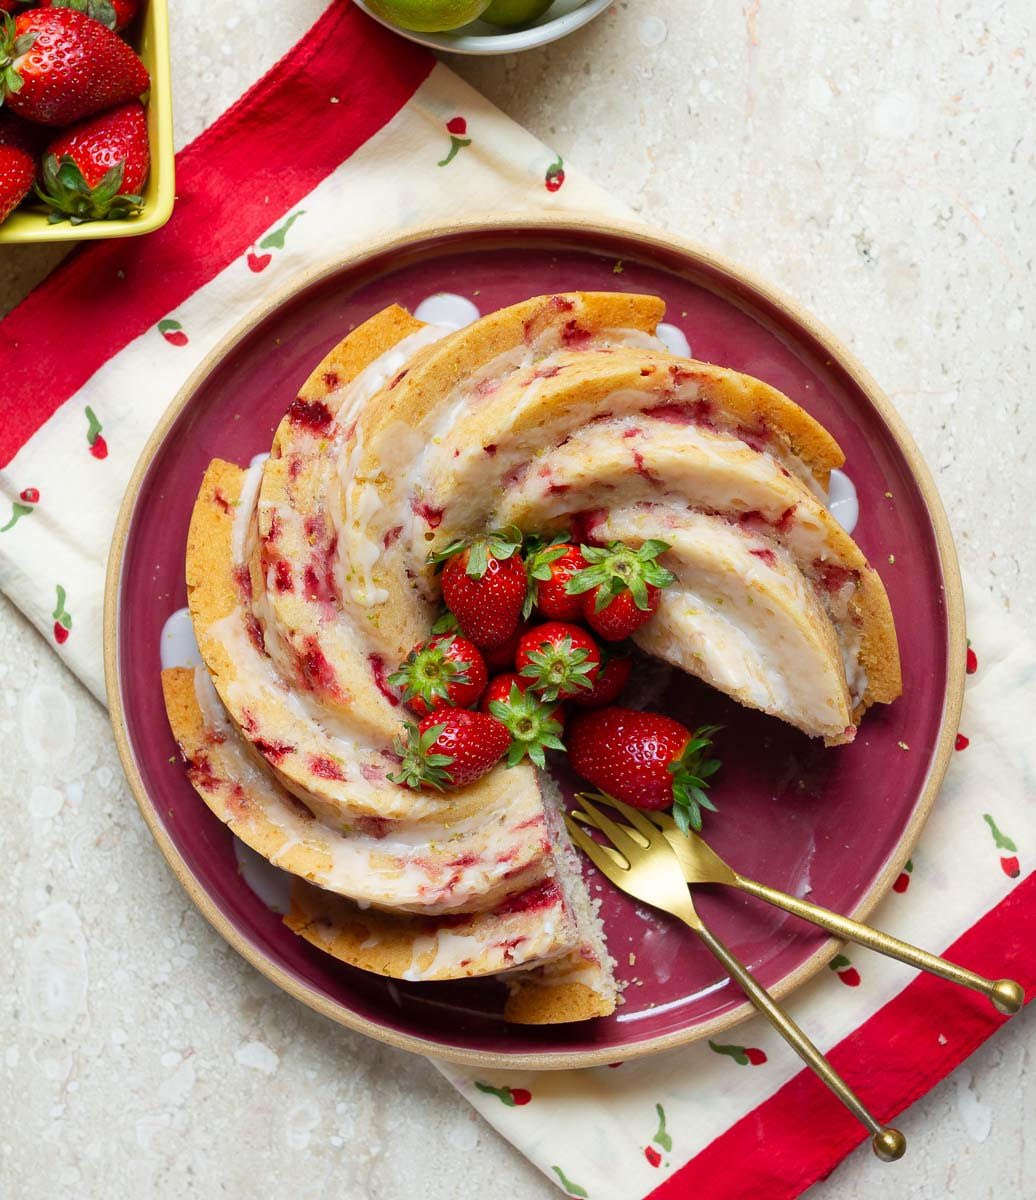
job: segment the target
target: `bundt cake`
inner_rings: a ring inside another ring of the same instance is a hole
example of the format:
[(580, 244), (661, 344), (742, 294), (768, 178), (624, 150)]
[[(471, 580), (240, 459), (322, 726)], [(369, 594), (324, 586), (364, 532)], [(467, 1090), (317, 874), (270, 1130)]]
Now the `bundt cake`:
[(532, 1022), (579, 1020), (612, 1012), (618, 998), (603, 934), (562, 824), (550, 775), (525, 761), (453, 790), (413, 789), (395, 781), (403, 710), (389, 675), (428, 634), (442, 609), (434, 556), (450, 544), (502, 526), (546, 536), (568, 528), (589, 544), (665, 545), (660, 561), (673, 581), (634, 637), (640, 649), (834, 746), (851, 740), (867, 706), (892, 701), (901, 691), (896, 636), (884, 588), (855, 543), (824, 507), (829, 474), (843, 459), (831, 436), (795, 403), (757, 379), (668, 353), (655, 335), (664, 307), (655, 296), (573, 292), (529, 299), (456, 330), (424, 324), (394, 305), (354, 329), (315, 369), (276, 430), (270, 454), (246, 468), (215, 459), (205, 473), (191, 519), (186, 558), (188, 604), (203, 665), (171, 667), (162, 673), (166, 708), (192, 783), (212, 811), (255, 851), (295, 877), (288, 926), (316, 947), (353, 966), (404, 980), (434, 980), (498, 974), (509, 984), (508, 1019)]

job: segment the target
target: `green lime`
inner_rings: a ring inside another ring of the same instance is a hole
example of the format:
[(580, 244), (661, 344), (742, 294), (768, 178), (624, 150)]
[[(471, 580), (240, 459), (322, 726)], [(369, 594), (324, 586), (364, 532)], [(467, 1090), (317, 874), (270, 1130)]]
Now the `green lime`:
[(493, 24), (504, 27), (515, 27), (525, 25), (542, 15), (550, 6), (553, 0), (493, 0), (482, 14), (482, 19)]
[(373, 13), (404, 29), (419, 32), (437, 32), (455, 29), (466, 24), (480, 16), (487, 5), (488, 0), (366, 0), (367, 5)]

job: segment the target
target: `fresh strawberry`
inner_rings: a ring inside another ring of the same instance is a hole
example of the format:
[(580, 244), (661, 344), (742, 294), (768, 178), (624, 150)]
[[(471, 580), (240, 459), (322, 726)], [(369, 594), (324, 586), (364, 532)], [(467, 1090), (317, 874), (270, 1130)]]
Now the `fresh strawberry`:
[(44, 8), (48, 7), (73, 9), (87, 14), (113, 30), (120, 31), (130, 24), (135, 17), (140, 7), (139, 0), (39, 0), (39, 7)]
[(409, 722), (405, 727), (406, 739), (397, 739), (395, 750), (403, 757), (399, 772), (388, 776), (392, 781), (416, 789), (431, 787), (439, 790), (466, 785), (486, 774), (509, 749), (511, 738), (506, 728), (492, 716), (459, 708), (444, 708), (425, 716), (417, 726)]
[(616, 541), (605, 547), (581, 546), (581, 552), (588, 566), (574, 574), (565, 587), (570, 595), (582, 597), (583, 618), (604, 639), (610, 641), (624, 640), (649, 619), (658, 606), (660, 590), (674, 582), (675, 577), (657, 562), (657, 556), (669, 548), (665, 542), (650, 539), (636, 549)]
[(600, 708), (614, 703), (628, 682), (632, 668), (632, 658), (627, 654), (606, 654), (606, 648), (602, 647), (602, 666), (591, 690), (572, 697), (573, 703), (585, 708)]
[(457, 619), (464, 636), (481, 648), (500, 647), (516, 634), (527, 589), (526, 571), (520, 555), (521, 536), (516, 529), (490, 533), (468, 543), (461, 541), (452, 543), (441, 552), (430, 557), (431, 562), (442, 565), (442, 590), (444, 602)]
[(509, 671), (514, 667), (515, 657), (519, 640), (529, 626), (529, 622), (522, 622), (511, 638), (497, 646), (483, 649), (483, 656), (488, 670), (492, 672), (499, 671)]
[(567, 592), (566, 585), (573, 574), (586, 567), (587, 563), (579, 548), (569, 542), (567, 534), (561, 534), (548, 543), (534, 546), (525, 558), (529, 585), (523, 614), (528, 617), (534, 607), (545, 620), (580, 621), (582, 614), (582, 597)]
[(521, 677), (517, 673), (510, 671), (495, 676), (491, 678), (482, 696), (479, 706), (482, 712), (490, 713), (490, 704), (496, 701), (506, 701), (514, 684), (523, 692), (529, 688), (530, 681)]
[(5, 103), (15, 112), (41, 124), (55, 126), (68, 125), (101, 110), (139, 97), (151, 83), (146, 68), (130, 47), (111, 30), (84, 13), (62, 8), (45, 8), (21, 13), (12, 19), (7, 13), (0, 16), (0, 104)]
[(38, 153), (44, 131), (37, 126), (17, 116), (7, 108), (0, 108), (0, 146), (12, 146), (26, 151), (34, 156)]
[(35, 160), (32, 155), (20, 145), (6, 144), (0, 138), (0, 222), (2, 222), (30, 191), (35, 177)]
[(560, 737), (563, 727), (556, 714), (556, 706), (541, 701), (530, 691), (524, 691), (517, 675), (497, 677), (499, 681), (511, 679), (507, 695), (498, 699), (496, 693), (502, 685), (498, 683), (488, 707), (489, 713), (505, 727), (511, 739), (507, 755), (507, 766), (513, 767), (527, 757), (540, 768), (545, 768), (545, 748), (564, 750)]
[(572, 768), (587, 781), (618, 799), (642, 809), (657, 810), (673, 806), (673, 818), (682, 830), (701, 828), (702, 808), (716, 811), (706, 792), (709, 778), (719, 769), (720, 761), (703, 757), (711, 745), (711, 736), (718, 726), (704, 726), (692, 733), (682, 724), (662, 714), (615, 706), (577, 714), (571, 722), (568, 737), (569, 758)]
[(402, 690), (402, 699), (417, 716), (423, 717), (436, 710), (451, 707), (466, 708), (477, 703), (486, 685), (487, 673), (481, 654), (472, 643), (456, 635), (437, 636), (414, 648), (399, 669), (388, 677), (388, 683)]
[(562, 622), (550, 622), (534, 627), (520, 638), (515, 663), (519, 675), (531, 681), (529, 689), (548, 702), (591, 691), (600, 671), (601, 659), (599, 648), (590, 635), (579, 626)]
[(39, 196), (50, 208), (49, 221), (53, 223), (67, 218), (75, 225), (92, 220), (125, 218), (138, 213), (143, 202), (141, 193), (150, 165), (147, 125), (143, 106), (135, 100), (88, 119), (63, 132), (46, 147), (42, 161), (42, 178), (36, 189)]

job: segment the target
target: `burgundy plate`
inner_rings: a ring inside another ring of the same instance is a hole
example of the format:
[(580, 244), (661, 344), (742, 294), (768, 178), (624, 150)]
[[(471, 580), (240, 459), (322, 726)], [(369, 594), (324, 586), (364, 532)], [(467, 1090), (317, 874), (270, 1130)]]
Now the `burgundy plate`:
[[(177, 763), (159, 686), (159, 635), (168, 614), (185, 603), (183, 552), (192, 505), (206, 464), (216, 455), (243, 464), (269, 446), (276, 425), (315, 363), (348, 331), (393, 301), (411, 308), (428, 295), (446, 291), (471, 297), (483, 313), (541, 293), (579, 289), (642, 291), (665, 298), (668, 320), (685, 330), (696, 357), (753, 374), (773, 384), (814, 414), (841, 443), (862, 504), (856, 539), (884, 577), (901, 636), (905, 693), (894, 705), (871, 712), (852, 746), (827, 750), (775, 721), (741, 709), (697, 682), (675, 675), (664, 705), (687, 720), (723, 723), (719, 750), (725, 765), (713, 792), (721, 813), (708, 819), (707, 836), (741, 872), (847, 913), (863, 914), (887, 891), (912, 847), (945, 769), (962, 693), (963, 623), (957, 568), (942, 510), (928, 475), (886, 400), (830, 336), (763, 286), (701, 251), (616, 228), (551, 224), (521, 228), (483, 225), (428, 234), (324, 270), (250, 320), (218, 349), (176, 400), (142, 457), (119, 519), (108, 582), (106, 661), (113, 722), (125, 766), (145, 816), (170, 863), (203, 912), (243, 955), (292, 993), (335, 1019), (394, 1044), (463, 1061), (531, 1066), (568, 1066), (620, 1059), (712, 1035), (747, 1014), (747, 1006), (704, 948), (683, 927), (643, 910), (597, 879), (609, 941), (627, 986), (624, 1005), (609, 1019), (555, 1027), (510, 1026), (501, 1019), (502, 986), (494, 980), (434, 985), (391, 981), (340, 964), (290, 933), (238, 874), (230, 832), (206, 809)], [(834, 951), (834, 943), (808, 925), (732, 891), (710, 890), (699, 897), (702, 916), (766, 986), (781, 994), (816, 972)]]

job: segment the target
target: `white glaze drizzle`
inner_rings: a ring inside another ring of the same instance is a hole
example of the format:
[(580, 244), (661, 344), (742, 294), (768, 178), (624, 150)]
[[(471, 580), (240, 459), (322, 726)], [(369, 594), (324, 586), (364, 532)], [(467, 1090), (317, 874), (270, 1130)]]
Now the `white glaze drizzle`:
[(275, 866), (238, 838), (234, 836), (233, 847), (240, 876), (249, 888), (269, 910), (284, 915), (290, 908), (291, 875)]
[(669, 323), (660, 323), (656, 329), (657, 336), (667, 351), (680, 357), (689, 358), (693, 355), (691, 346), (685, 333), (678, 327)]
[(857, 490), (851, 478), (843, 470), (833, 469), (830, 473), (830, 478), (826, 503), (831, 514), (848, 533), (852, 534), (858, 522), (860, 510)]
[(413, 311), (413, 316), (417, 319), (428, 323), (446, 327), (451, 331), (456, 331), (472, 323), (481, 316), (480, 310), (469, 298), (453, 293), (438, 293), (427, 297), (418, 304)]
[(189, 610), (185, 607), (175, 610), (165, 621), (160, 637), (159, 647), (161, 668), (164, 670), (177, 667), (193, 667), (202, 665), (203, 661), (197, 642)]

